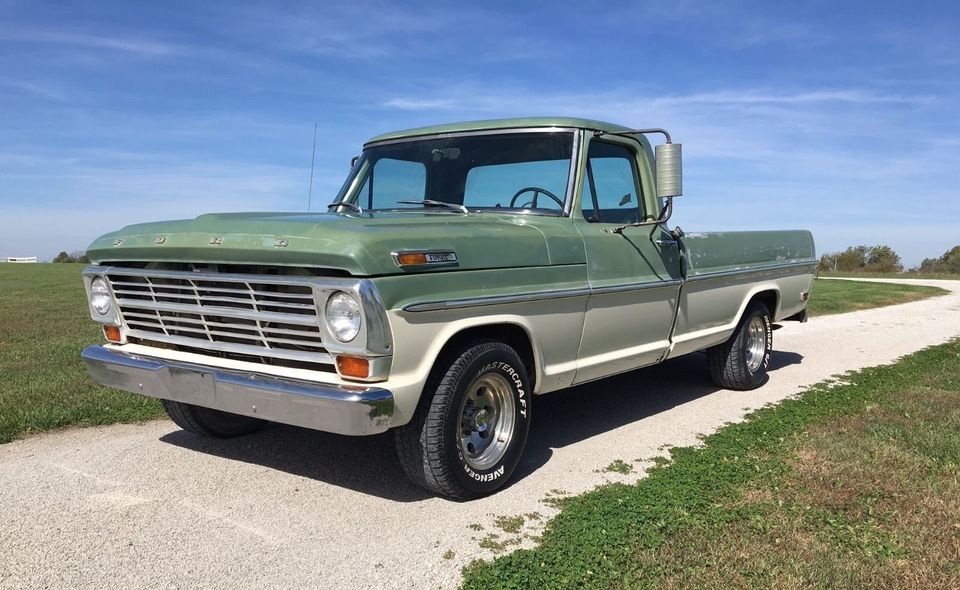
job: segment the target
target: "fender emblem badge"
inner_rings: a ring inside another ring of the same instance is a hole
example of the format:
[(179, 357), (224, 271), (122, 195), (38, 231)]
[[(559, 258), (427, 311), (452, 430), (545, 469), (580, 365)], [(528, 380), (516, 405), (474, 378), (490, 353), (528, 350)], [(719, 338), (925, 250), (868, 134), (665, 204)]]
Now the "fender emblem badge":
[(415, 250), (410, 251), (395, 251), (390, 253), (395, 263), (402, 268), (406, 268), (432, 266), (458, 266), (459, 264), (456, 253), (452, 251), (433, 250), (429, 251)]
[(287, 247), (289, 243), (288, 240), (284, 239), (276, 239), (274, 242), (274, 246), (277, 247)]
[(165, 243), (167, 238), (164, 236), (158, 236), (155, 240), (155, 244), (157, 245), (161, 245)]
[(122, 239), (118, 239), (113, 242), (113, 246), (121, 246), (124, 242), (124, 240)]
[(210, 239), (209, 243), (212, 245), (221, 245), (223, 241), (223, 237), (221, 236), (215, 236)]

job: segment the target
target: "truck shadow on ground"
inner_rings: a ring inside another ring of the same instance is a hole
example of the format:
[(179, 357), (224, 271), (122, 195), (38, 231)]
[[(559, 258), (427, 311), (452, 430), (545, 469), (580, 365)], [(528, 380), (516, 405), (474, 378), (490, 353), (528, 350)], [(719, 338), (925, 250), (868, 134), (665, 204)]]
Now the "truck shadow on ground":
[[(723, 391), (712, 382), (707, 368), (705, 354), (697, 353), (666, 361), (661, 364), (578, 386), (536, 399), (534, 419), (524, 456), (512, 481), (516, 482), (532, 473), (550, 459), (554, 449), (561, 448), (674, 408), (702, 397)], [(774, 351), (771, 356), (768, 372), (802, 362), (802, 356), (796, 353)], [(749, 395), (749, 392), (728, 392), (732, 395)]]
[[(718, 391), (707, 373), (704, 354), (692, 354), (663, 363), (544, 396), (536, 399), (533, 422), (524, 456), (510, 485), (528, 477), (551, 459), (554, 450), (640, 420)], [(169, 444), (235, 461), (246, 462), (398, 502), (413, 502), (430, 498), (430, 494), (411, 484), (404, 475), (395, 454), (391, 432), (369, 437), (349, 437), (278, 424), (274, 424), (257, 434), (233, 439), (207, 439), (179, 430), (164, 435), (160, 440)], [(773, 352), (769, 371), (802, 362), (802, 355), (790, 352)]]

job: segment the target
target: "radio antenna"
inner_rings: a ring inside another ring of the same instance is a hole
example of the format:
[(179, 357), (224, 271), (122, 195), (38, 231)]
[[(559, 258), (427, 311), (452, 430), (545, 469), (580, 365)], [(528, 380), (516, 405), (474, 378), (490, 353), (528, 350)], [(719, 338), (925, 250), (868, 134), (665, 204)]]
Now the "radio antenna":
[(314, 171), (317, 131), (317, 123), (315, 123), (314, 127), (313, 144), (312, 151), (309, 183), (308, 196), (308, 204), (307, 211), (311, 211), (312, 197), (312, 192)]

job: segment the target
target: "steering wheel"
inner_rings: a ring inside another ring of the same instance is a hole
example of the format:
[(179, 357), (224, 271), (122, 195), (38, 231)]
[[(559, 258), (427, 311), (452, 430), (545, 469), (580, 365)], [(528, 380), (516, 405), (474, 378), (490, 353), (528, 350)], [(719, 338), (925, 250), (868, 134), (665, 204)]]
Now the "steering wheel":
[(511, 199), (509, 207), (513, 208), (518, 198), (523, 194), (527, 192), (533, 192), (533, 200), (523, 204), (521, 208), (527, 208), (527, 204), (532, 205), (532, 208), (537, 208), (538, 195), (543, 194), (553, 200), (562, 210), (564, 205), (563, 201), (550, 191), (539, 187), (532, 186), (521, 189), (515, 193)]

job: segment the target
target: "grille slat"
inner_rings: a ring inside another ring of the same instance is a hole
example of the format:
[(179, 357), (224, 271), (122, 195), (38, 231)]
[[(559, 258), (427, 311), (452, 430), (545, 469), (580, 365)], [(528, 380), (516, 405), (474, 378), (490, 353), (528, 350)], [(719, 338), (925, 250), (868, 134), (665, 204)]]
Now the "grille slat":
[[(223, 293), (251, 294), (258, 297), (272, 297), (288, 299), (301, 299), (313, 302), (313, 294), (287, 293), (267, 292), (255, 290), (249, 291), (244, 291), (233, 289), (214, 287), (201, 287), (202, 291), (218, 292)], [(156, 288), (163, 285), (155, 285)]]
[(261, 347), (232, 343), (228, 343), (216, 341), (206, 342), (197, 339), (183, 338), (148, 331), (130, 330), (127, 336), (148, 340), (177, 344), (229, 353), (261, 357), (269, 357), (313, 363), (328, 364), (333, 364), (333, 359), (328, 353), (312, 352), (305, 352), (286, 349), (265, 349)]
[(195, 314), (199, 315), (227, 317), (257, 321), (263, 321), (296, 324), (301, 325), (317, 325), (316, 314), (291, 314), (287, 313), (258, 311), (253, 309), (246, 310), (241, 308), (225, 307), (211, 305), (207, 306), (202, 306), (116, 298), (121, 309), (125, 306), (140, 308), (147, 307), (162, 312)]
[(321, 338), (320, 317), (317, 311), (312, 286), (290, 277), (231, 275), (195, 277), (192, 273), (168, 271), (128, 273), (113, 271), (107, 275), (129, 337), (159, 346), (177, 345), (186, 350), (217, 356), (258, 359), (262, 362), (285, 364), (296, 362), (308, 364), (333, 365), (333, 359), (326, 351)]
[(319, 345), (309, 342), (311, 341), (280, 338), (267, 336), (266, 339), (271, 345), (276, 344), (289, 344), (297, 347), (310, 348), (317, 348)]
[[(246, 296), (250, 294), (261, 297), (270, 297), (313, 300), (313, 295), (309, 293), (285, 292), (274, 292), (251, 289), (228, 288), (220, 286), (211, 286), (204, 283), (220, 283), (224, 281), (195, 281), (199, 290), (212, 292), (240, 294)], [(177, 283), (148, 282), (144, 280), (139, 282), (125, 281), (110, 281), (114, 287), (129, 287), (143, 290), (138, 292), (150, 293), (152, 288), (158, 290), (173, 290), (194, 291), (194, 281), (183, 280)], [(265, 285), (257, 280), (251, 283)], [(147, 277), (135, 277), (145, 279)], [(160, 280), (171, 280), (165, 278)]]
[[(198, 300), (202, 302), (210, 302), (234, 304), (241, 305), (246, 304), (248, 308), (260, 307), (302, 310), (315, 310), (314, 304), (292, 303), (261, 299), (257, 300), (246, 298), (220, 297), (201, 295), (199, 299), (196, 295), (188, 294), (161, 293), (135, 292), (124, 290), (115, 290), (114, 293), (119, 296), (131, 296), (148, 298), (139, 300), (181, 300), (168, 302), (176, 303), (196, 304)], [(203, 307), (212, 307), (207, 304)]]

